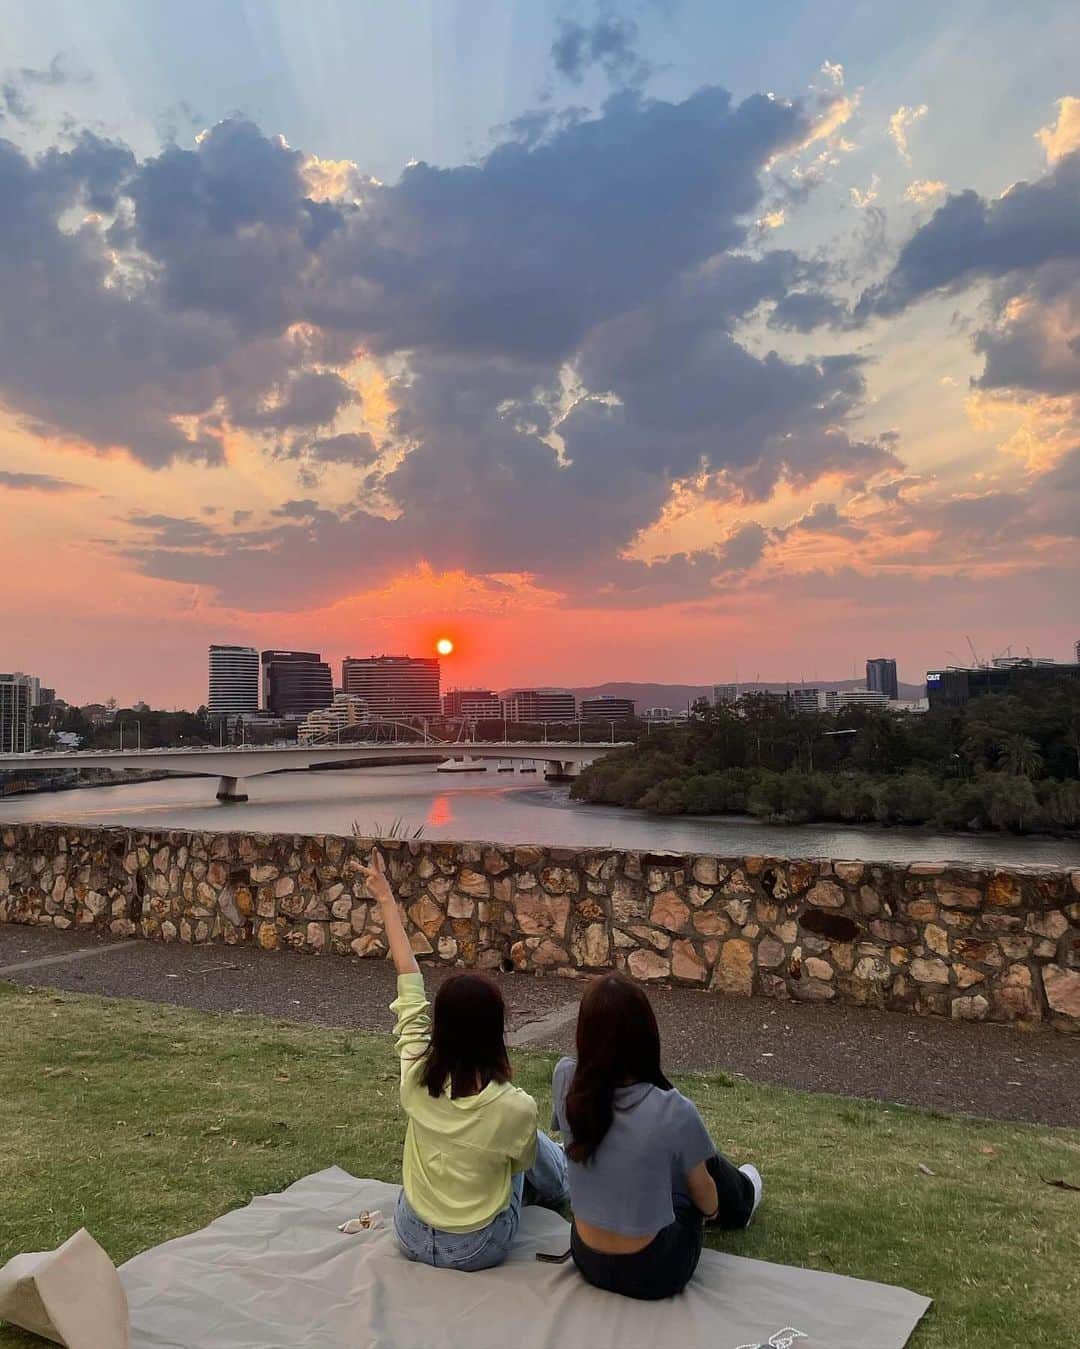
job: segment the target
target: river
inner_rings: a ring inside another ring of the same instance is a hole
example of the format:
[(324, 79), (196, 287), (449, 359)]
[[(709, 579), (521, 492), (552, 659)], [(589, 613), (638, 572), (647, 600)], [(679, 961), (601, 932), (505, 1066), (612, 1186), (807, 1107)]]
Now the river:
[(541, 775), (499, 773), (439, 774), (432, 765), (280, 774), (247, 780), (248, 803), (223, 806), (214, 800), (217, 778), (185, 778), (29, 795), (0, 801), (0, 824), (7, 821), (49, 821), (136, 828), (348, 834), (354, 821), (365, 833), (386, 832), (400, 819), (410, 834), (422, 826), (424, 838), (711, 853), (731, 856), (760, 854), (890, 861), (952, 861), (970, 864), (1080, 866), (1080, 841), (987, 835), (936, 834), (922, 829), (823, 825), (784, 826), (736, 817), (650, 817), (636, 811), (571, 802), (566, 785), (546, 783)]

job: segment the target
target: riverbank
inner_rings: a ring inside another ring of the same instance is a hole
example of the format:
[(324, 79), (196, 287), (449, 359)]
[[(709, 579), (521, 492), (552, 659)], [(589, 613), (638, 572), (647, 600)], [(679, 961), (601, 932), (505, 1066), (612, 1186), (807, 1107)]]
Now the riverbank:
[(903, 863), (948, 861), (967, 866), (1080, 867), (1080, 842), (987, 835), (942, 834), (907, 826), (779, 826), (741, 817), (652, 817), (637, 811), (570, 801), (565, 786), (537, 781), (537, 776), (488, 773), (439, 775), (433, 766), (283, 773), (248, 781), (249, 801), (241, 805), (219, 805), (214, 798), (215, 780), (188, 778), (53, 794), (41, 793), (0, 802), (0, 822), (61, 822), (140, 829), (178, 828), (212, 832), (322, 833), (349, 834), (355, 822), (364, 834), (386, 833), (397, 820), (403, 831), (430, 839), (484, 838), (502, 844), (602, 847), (733, 855), (762, 854)]

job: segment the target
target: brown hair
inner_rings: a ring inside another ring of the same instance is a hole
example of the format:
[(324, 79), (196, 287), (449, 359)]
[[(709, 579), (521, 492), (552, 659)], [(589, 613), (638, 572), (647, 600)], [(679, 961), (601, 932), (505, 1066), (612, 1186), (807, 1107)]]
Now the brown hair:
[(423, 1083), (434, 1098), (441, 1095), (449, 1077), (452, 1097), (472, 1096), (491, 1082), (505, 1083), (511, 1080), (512, 1073), (504, 1041), (505, 1008), (501, 992), (492, 979), (478, 973), (462, 973), (450, 977), (441, 985), (434, 999), (432, 1034), (421, 1077)]
[(661, 1070), (659, 1030), (651, 1004), (642, 988), (621, 973), (611, 973), (590, 982), (580, 1004), (576, 1035), (576, 1068), (564, 1103), (572, 1140), (566, 1152), (574, 1162), (586, 1163), (598, 1150), (614, 1119), (616, 1089), (632, 1083), (647, 1082), (669, 1091), (672, 1086)]

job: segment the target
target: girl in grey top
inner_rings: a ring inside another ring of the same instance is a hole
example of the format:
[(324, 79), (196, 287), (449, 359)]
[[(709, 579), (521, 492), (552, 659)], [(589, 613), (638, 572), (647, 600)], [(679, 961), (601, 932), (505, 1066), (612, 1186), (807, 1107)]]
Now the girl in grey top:
[(761, 1180), (754, 1166), (735, 1167), (717, 1152), (694, 1104), (673, 1087), (661, 1071), (659, 1032), (650, 1003), (640, 985), (614, 972), (590, 982), (582, 1000), (577, 1026), (577, 1058), (560, 1060), (553, 1078), (553, 1127), (561, 1131), (568, 1158), (569, 1182), (574, 1219), (571, 1247), (576, 1265), (591, 1284), (632, 1297), (657, 1300), (680, 1292), (694, 1273), (702, 1248), (704, 1221), (732, 1229), (747, 1225), (761, 1197)]

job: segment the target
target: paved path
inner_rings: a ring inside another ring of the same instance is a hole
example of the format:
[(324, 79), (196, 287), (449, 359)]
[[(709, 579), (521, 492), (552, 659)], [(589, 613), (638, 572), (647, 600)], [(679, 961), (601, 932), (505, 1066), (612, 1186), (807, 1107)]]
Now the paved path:
[[(725, 1070), (758, 1082), (922, 1106), (946, 1111), (1055, 1125), (1080, 1125), (1080, 1038), (1047, 1030), (966, 1023), (849, 1008), (811, 1006), (760, 999), (727, 998), (692, 990), (661, 988), (649, 990), (661, 1027), (666, 1064), (671, 1071)], [(387, 1006), (394, 995), (393, 971), (386, 962), (263, 952), (255, 948), (116, 941), (43, 928), (0, 926), (0, 980), (119, 997), (132, 997), (218, 1012), (241, 1012), (384, 1032), (392, 1026)], [(496, 974), (507, 1002), (511, 1043), (562, 1052), (572, 1047), (579, 982), (560, 978)], [(431, 970), (433, 983), (448, 972)]]

